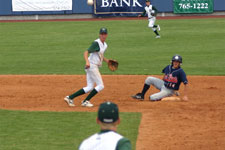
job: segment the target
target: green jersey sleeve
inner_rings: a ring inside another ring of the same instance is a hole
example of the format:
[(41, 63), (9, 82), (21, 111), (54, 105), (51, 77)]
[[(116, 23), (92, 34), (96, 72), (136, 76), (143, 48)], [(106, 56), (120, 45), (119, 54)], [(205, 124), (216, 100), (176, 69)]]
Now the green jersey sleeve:
[(152, 10), (155, 10), (156, 13), (158, 13), (158, 9), (157, 11), (156, 6), (155, 8), (153, 5)]
[(146, 11), (145, 9), (141, 15), (141, 17), (144, 17), (146, 15)]
[(100, 51), (100, 48), (98, 42), (94, 41), (90, 47), (89, 46), (88, 51), (89, 53), (98, 52)]
[(123, 138), (119, 140), (116, 147), (116, 150), (132, 150), (131, 142), (126, 138)]

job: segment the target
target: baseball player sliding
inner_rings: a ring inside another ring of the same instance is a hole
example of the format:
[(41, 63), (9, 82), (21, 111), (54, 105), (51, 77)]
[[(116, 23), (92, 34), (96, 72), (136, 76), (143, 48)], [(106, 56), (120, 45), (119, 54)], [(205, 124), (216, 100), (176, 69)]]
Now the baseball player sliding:
[(119, 115), (119, 111), (117, 105), (113, 103), (109, 102), (106, 102), (101, 104), (98, 110), (97, 124), (99, 124), (101, 129), (101, 131), (91, 136), (83, 141), (79, 147), (79, 150), (130, 150), (132, 149), (130, 141), (126, 138), (116, 132), (118, 126), (120, 122)]
[[(99, 34), (99, 38), (95, 40), (89, 48), (84, 53), (84, 58), (86, 62), (85, 68), (86, 74), (87, 86), (77, 91), (73, 94), (65, 97), (64, 99), (67, 104), (72, 107), (76, 106), (75, 105), (73, 101), (74, 98), (84, 94), (90, 92), (90, 93), (82, 103), (81, 105), (87, 107), (91, 107), (94, 105), (90, 103), (90, 99), (102, 90), (104, 89), (104, 86), (103, 81), (101, 75), (98, 68), (102, 66), (102, 62), (104, 61), (108, 63), (110, 61), (104, 57), (104, 52), (106, 51), (107, 47), (107, 45), (105, 41), (107, 37), (108, 33), (106, 28), (101, 28)], [(96, 83), (96, 87), (94, 88), (95, 83)], [(88, 57), (89, 53), (91, 55)]]
[(159, 25), (155, 25), (156, 17), (157, 13), (157, 9), (153, 6), (150, 4), (150, 0), (146, 0), (146, 7), (145, 7), (143, 12), (140, 16), (139, 14), (138, 17), (144, 17), (146, 14), (147, 13), (148, 18), (149, 22), (148, 27), (151, 28), (152, 28), (152, 29), (156, 35), (156, 38), (160, 38), (160, 36), (157, 30), (157, 28), (160, 32), (160, 27)]
[(164, 74), (163, 80), (153, 77), (147, 77), (147, 80), (146, 78), (145, 83), (141, 93), (137, 93), (136, 95), (132, 96), (135, 99), (144, 100), (145, 93), (147, 92), (151, 85), (152, 85), (158, 89), (161, 91), (157, 93), (150, 96), (150, 100), (153, 101), (158, 101), (162, 100), (167, 97), (174, 95), (179, 89), (181, 82), (183, 82), (185, 86), (184, 87), (184, 95), (183, 100), (188, 100), (187, 93), (187, 87), (188, 81), (186, 77), (186, 75), (182, 68), (181, 69), (182, 58), (180, 55), (176, 55), (172, 57), (171, 65), (166, 66), (162, 71)]

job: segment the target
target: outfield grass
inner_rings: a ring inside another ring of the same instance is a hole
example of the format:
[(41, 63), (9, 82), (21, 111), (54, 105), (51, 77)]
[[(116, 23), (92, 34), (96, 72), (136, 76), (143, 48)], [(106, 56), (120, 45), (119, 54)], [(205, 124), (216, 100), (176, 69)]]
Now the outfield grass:
[(109, 47), (105, 55), (107, 57), (117, 59), (120, 63), (119, 69), (116, 73), (111, 73), (105, 66), (101, 69), (103, 74), (160, 74), (163, 67), (169, 63), (171, 58), (175, 54), (181, 54), (184, 60), (183, 65), (184, 70), (190, 75), (225, 75), (225, 36), (225, 19), (199, 19), (177, 20), (159, 20), (157, 21), (161, 26), (162, 31), (160, 32), (162, 39), (155, 39), (152, 30), (147, 27), (147, 20), (113, 21), (107, 21), (55, 22), (40, 22), (6, 23), (0, 23), (0, 61), (0, 74), (85, 74), (84, 67), (83, 53), (89, 46), (91, 42), (97, 38), (98, 34), (99, 28), (104, 26), (108, 28), (109, 34), (107, 42)]
[[(97, 113), (89, 112), (36, 112), (16, 111), (0, 110), (0, 122), (1, 120), (0, 129), (0, 149), (3, 150), (73, 150), (77, 149), (82, 140), (95, 133), (99, 131), (99, 127), (96, 123), (96, 117)], [(120, 115), (122, 122), (118, 128), (118, 132), (130, 139), (132, 144), (134, 150), (138, 133), (138, 127), (140, 123), (141, 113), (121, 113)]]

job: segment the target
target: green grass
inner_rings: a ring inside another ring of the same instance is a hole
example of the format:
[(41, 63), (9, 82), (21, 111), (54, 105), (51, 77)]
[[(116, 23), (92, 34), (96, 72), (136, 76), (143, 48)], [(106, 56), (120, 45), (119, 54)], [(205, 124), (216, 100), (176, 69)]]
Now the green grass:
[[(95, 133), (99, 131), (99, 127), (96, 123), (95, 119), (97, 113), (92, 112), (36, 112), (16, 111), (0, 110), (0, 149), (3, 150), (63, 150), (72, 150), (77, 149), (82, 140)], [(120, 115), (122, 122), (119, 126), (118, 132), (131, 140), (134, 150), (138, 133), (138, 127), (140, 123), (141, 113), (121, 113)]]
[(0, 70), (0, 74), (85, 74), (84, 67), (83, 52), (88, 48), (92, 41), (98, 37), (99, 28), (104, 26), (108, 28), (109, 34), (107, 41), (108, 47), (105, 57), (116, 59), (120, 62), (119, 70), (114, 73), (110, 73), (105, 64), (101, 70), (102, 74), (160, 74), (163, 67), (169, 63), (171, 58), (175, 54), (181, 54), (183, 57), (183, 67), (187, 74), (192, 75), (225, 75), (225, 19), (199, 19), (177, 20), (157, 20), (157, 23), (161, 25), (161, 39), (155, 39), (152, 30), (147, 27), (148, 21), (146, 20), (116, 21), (59, 22), (42, 22), (8, 23), (0, 23)]

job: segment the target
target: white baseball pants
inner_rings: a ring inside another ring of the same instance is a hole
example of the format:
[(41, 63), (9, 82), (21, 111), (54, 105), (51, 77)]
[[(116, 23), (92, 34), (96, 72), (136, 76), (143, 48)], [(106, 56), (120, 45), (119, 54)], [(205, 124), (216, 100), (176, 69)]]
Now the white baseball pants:
[(95, 90), (98, 92), (99, 92), (104, 89), (104, 86), (103, 81), (101, 75), (99, 71), (99, 67), (97, 65), (91, 64), (90, 63), (90, 68), (86, 69), (85, 68), (86, 74), (87, 86), (83, 88), (85, 92), (86, 93), (87, 93), (93, 90), (94, 88), (95, 82), (96, 84)]
[(156, 17), (153, 17), (149, 19), (149, 22), (148, 27), (151, 28), (154, 32), (156, 29), (152, 26), (154, 26), (156, 19)]
[(164, 81), (160, 79), (153, 77), (149, 76), (151, 77), (147, 77), (146, 81), (145, 79), (145, 84), (150, 85), (152, 85), (161, 91), (150, 96), (150, 100), (159, 100), (165, 97), (166, 97), (170, 96), (174, 94), (174, 90), (166, 88), (164, 85)]

